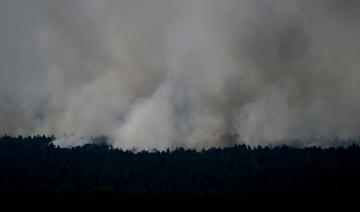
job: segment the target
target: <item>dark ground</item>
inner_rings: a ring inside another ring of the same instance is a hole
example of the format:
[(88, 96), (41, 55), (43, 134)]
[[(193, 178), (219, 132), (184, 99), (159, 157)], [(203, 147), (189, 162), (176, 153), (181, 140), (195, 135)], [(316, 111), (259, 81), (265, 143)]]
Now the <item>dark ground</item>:
[(151, 206), (177, 208), (195, 206), (202, 207), (232, 205), (254, 205), (264, 204), (283, 205), (290, 202), (295, 207), (310, 203), (329, 205), (338, 203), (345, 204), (355, 203), (360, 196), (360, 147), (353, 145), (345, 148), (341, 147), (324, 149), (314, 147), (308, 148), (294, 148), (286, 146), (253, 148), (243, 145), (222, 149), (215, 148), (198, 152), (193, 150), (178, 149), (174, 151), (152, 152), (135, 152), (118, 150), (105, 145), (94, 144), (68, 149), (56, 148), (51, 142), (53, 138), (42, 137), (24, 138), (20, 137), (16, 138), (5, 136), (0, 139), (0, 198), (2, 203), (51, 203), (61, 205), (65, 203), (74, 203), (86, 205), (98, 204), (106, 205), (115, 204), (124, 207)]

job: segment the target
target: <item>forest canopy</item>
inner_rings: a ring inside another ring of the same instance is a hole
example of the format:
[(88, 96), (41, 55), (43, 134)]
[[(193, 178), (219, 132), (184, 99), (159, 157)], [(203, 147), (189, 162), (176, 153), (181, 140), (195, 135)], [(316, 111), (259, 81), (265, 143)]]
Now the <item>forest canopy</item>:
[(222, 149), (218, 148), (212, 148), (200, 151), (180, 148), (170, 151), (126, 151), (119, 149), (115, 149), (102, 143), (84, 145), (80, 147), (66, 148), (57, 147), (52, 143), (55, 138), (43, 136), (29, 137), (15, 137), (3, 136), (0, 140), (0, 194), (3, 199), (21, 201), (44, 200), (53, 201), (80, 200), (85, 201), (100, 200), (119, 202), (139, 201), (144, 202), (158, 202), (165, 203), (173, 201), (191, 202), (196, 200), (207, 201), (211, 200), (224, 201), (254, 201), (262, 199), (296, 199), (301, 198), (311, 200), (346, 197), (359, 192), (360, 185), (359, 181), (360, 173), (360, 147), (355, 145), (350, 146), (324, 149), (317, 147), (298, 148), (287, 146), (265, 147), (258, 146), (254, 148), (244, 145), (239, 145)]

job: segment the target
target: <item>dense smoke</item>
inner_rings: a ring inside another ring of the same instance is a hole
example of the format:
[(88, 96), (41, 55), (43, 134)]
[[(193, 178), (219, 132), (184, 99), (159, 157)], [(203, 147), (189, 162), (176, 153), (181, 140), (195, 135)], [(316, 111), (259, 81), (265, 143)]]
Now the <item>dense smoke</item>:
[(360, 116), (360, 1), (324, 0), (312, 1), (306, 0), (100, 0), (2, 0), (0, 6), (0, 134), (55, 134), (59, 139), (55, 142), (62, 146), (79, 145), (88, 142), (90, 136), (106, 135), (113, 146), (123, 148), (171, 148), (179, 146), (195, 148), (205, 148), (211, 146), (225, 146), (241, 143), (252, 145), (267, 145), (286, 140), (302, 139), (305, 145), (326, 145), (321, 138), (332, 138), (336, 136), (344, 138), (359, 136)]

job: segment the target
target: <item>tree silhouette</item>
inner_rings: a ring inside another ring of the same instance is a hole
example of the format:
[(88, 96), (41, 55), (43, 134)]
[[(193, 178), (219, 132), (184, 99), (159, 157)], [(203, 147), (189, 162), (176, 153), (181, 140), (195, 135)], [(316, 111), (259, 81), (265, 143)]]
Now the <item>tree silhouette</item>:
[(300, 199), (313, 200), (350, 197), (358, 193), (360, 186), (360, 147), (354, 146), (323, 149), (316, 147), (297, 148), (286, 146), (251, 148), (245, 145), (239, 145), (227, 148), (211, 148), (207, 150), (198, 151), (180, 148), (170, 151), (145, 151), (135, 152), (112, 148), (104, 143), (101, 139), (95, 143), (69, 149), (60, 148), (52, 144), (54, 137), (43, 136), (30, 137), (16, 137), (4, 136), (0, 138), (0, 194), (2, 199), (15, 200), (38, 201), (46, 200), (57, 201), (71, 200), (127, 202), (180, 202), (245, 202), (263, 200), (295, 200)]

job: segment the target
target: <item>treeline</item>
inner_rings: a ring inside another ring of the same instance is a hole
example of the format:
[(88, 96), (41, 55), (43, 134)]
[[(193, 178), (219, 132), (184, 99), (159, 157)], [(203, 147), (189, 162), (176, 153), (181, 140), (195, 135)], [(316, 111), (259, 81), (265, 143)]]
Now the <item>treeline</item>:
[(215, 203), (220, 202), (248, 202), (262, 200), (296, 201), (300, 199), (313, 201), (355, 197), (359, 194), (360, 184), (360, 146), (353, 145), (345, 148), (341, 147), (322, 149), (317, 147), (301, 148), (294, 148), (287, 146), (251, 148), (245, 145), (241, 145), (222, 149), (214, 148), (202, 151), (188, 150), (180, 148), (173, 151), (136, 152), (115, 149), (103, 144), (89, 144), (84, 146), (67, 149), (57, 147), (52, 144), (54, 137), (39, 136), (35, 137), (14, 137), (5, 136), (0, 138), (0, 193), (2, 201), (10, 200), (21, 201), (86, 201), (135, 202), (165, 204), (176, 201), (185, 203), (203, 201)]

